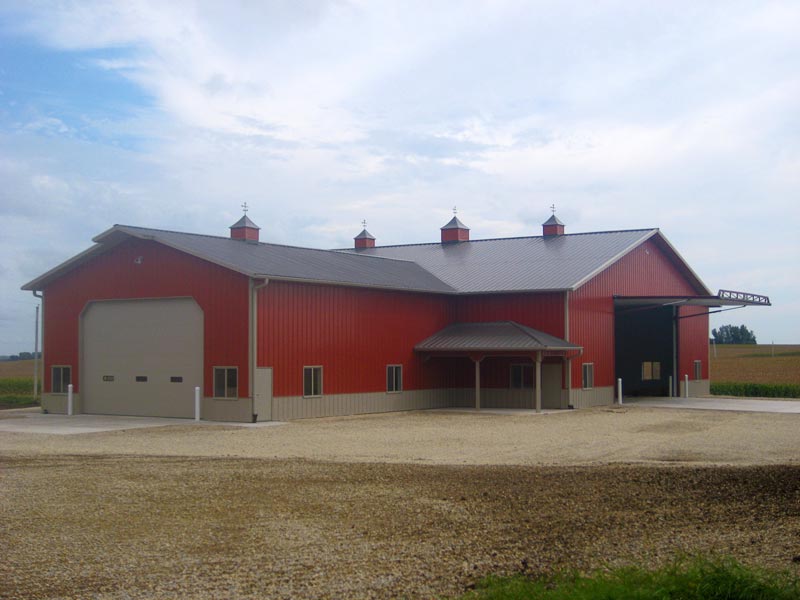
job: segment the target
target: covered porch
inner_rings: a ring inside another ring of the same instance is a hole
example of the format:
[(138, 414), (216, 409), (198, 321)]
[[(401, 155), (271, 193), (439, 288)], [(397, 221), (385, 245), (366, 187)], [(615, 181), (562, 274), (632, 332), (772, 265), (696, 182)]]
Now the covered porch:
[(455, 323), (443, 329), (416, 345), (414, 349), (428, 360), (442, 358), (467, 360), (471, 362), (473, 397), (473, 404), (475, 411), (488, 406), (494, 409), (532, 409), (539, 413), (544, 408), (567, 408), (569, 383), (570, 359), (582, 353), (582, 348), (567, 341), (512, 321), (497, 322)]

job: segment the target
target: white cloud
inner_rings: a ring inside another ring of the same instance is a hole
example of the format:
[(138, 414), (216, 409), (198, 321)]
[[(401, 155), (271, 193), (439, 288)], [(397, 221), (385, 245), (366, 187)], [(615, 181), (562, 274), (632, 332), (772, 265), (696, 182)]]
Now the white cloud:
[[(800, 282), (780, 275), (800, 265), (796, 231), (800, 221), (800, 167), (799, 7), (793, 2), (673, 3), (666, 4), (510, 2), (431, 3), (415, 2), (94, 2), (88, 0), (16, 7), (13, 22), (40, 43), (65, 51), (94, 50), (88, 65), (133, 82), (153, 103), (117, 120), (85, 115), (83, 123), (105, 139), (85, 140), (57, 111), (39, 112), (0, 141), (0, 214), (22, 227), (46, 228), (50, 250), (31, 247), (23, 235), (12, 242), (38, 258), (15, 271), (14, 279), (28, 278), (87, 245), (91, 237), (115, 221), (224, 234), (245, 199), (267, 240), (323, 247), (349, 246), (364, 217), (381, 244), (436, 240), (454, 204), (475, 237), (536, 234), (553, 201), (570, 231), (659, 226), (710, 285), (779, 290), (776, 305), (800, 293)], [(768, 323), (787, 341), (800, 341), (798, 317), (787, 324)], [(122, 135), (138, 138), (136, 150), (111, 149), (108, 141)]]

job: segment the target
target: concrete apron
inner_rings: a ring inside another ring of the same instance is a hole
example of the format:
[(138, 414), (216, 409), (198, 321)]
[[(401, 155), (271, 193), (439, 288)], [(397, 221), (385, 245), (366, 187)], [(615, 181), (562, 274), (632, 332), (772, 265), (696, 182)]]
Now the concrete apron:
[(775, 400), (740, 398), (693, 398), (623, 398), (624, 405), (650, 407), (688, 409), (772, 413), (793, 414), (800, 414), (800, 400), (787, 399), (783, 400)]
[(220, 426), (218, 425), (249, 428), (256, 428), (282, 425), (282, 422), (269, 422), (247, 423), (203, 421), (197, 422), (191, 419), (100, 415), (91, 415), (81, 414), (72, 416), (52, 414), (43, 414), (39, 408), (5, 410), (0, 412), (0, 432), (17, 433), (35, 433), (57, 435), (69, 435), (146, 428), (181, 425)]

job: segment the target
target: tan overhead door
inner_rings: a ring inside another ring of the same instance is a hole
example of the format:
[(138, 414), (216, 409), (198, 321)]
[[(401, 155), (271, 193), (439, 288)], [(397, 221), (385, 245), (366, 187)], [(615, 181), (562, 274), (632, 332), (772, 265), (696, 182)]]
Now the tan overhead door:
[(94, 414), (176, 417), (194, 417), (194, 386), (202, 386), (203, 362), (203, 312), (193, 299), (175, 299), (100, 301), (90, 303), (82, 315), (82, 346), (81, 399), (84, 412)]

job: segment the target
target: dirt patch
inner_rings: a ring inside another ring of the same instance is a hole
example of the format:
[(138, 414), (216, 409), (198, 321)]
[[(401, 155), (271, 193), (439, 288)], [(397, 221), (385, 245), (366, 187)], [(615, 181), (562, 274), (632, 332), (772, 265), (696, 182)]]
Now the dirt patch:
[(97, 598), (368, 598), (425, 597), (455, 594), (487, 573), (540, 572), (562, 567), (585, 569), (635, 562), (656, 566), (683, 552), (719, 552), (733, 555), (746, 563), (797, 570), (791, 559), (800, 553), (800, 466), (725, 468), (617, 466), (593, 467), (465, 467), (329, 463), (277, 460), (97, 457), (2, 458), (0, 517), (5, 557), (0, 563), (0, 597), (8, 598), (92, 597)]
[(639, 433), (646, 433), (665, 434), (669, 435), (695, 433), (707, 431), (710, 427), (708, 424), (689, 421), (684, 419), (678, 420), (666, 420), (659, 423), (650, 424), (639, 429)]

